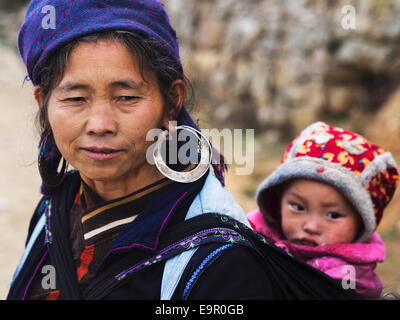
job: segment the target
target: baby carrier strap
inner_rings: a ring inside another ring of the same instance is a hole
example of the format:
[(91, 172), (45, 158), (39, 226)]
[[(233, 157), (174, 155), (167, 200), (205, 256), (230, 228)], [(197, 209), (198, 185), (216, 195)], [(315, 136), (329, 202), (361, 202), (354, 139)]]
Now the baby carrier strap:
[[(226, 215), (243, 223), (250, 225), (243, 210), (236, 202), (228, 190), (224, 188), (215, 176), (213, 172), (209, 172), (208, 176), (202, 189), (196, 197), (190, 207), (184, 220), (186, 220), (205, 214), (203, 213), (216, 212)], [(182, 254), (168, 260), (165, 265), (163, 275), (161, 286), (160, 297), (161, 300), (167, 300), (171, 299), (183, 273), (187, 265), (198, 249), (198, 246)]]
[[(215, 259), (221, 255), (228, 249), (238, 245), (244, 246), (255, 252), (259, 256), (267, 277), (269, 277), (273, 290), (280, 299), (291, 300), (346, 300), (363, 299), (353, 290), (349, 289), (345, 290), (342, 286), (340, 281), (332, 278), (319, 270), (314, 268), (307, 264), (296, 259), (285, 251), (273, 245), (261, 234), (255, 232), (246, 225), (228, 216), (219, 214), (210, 213), (201, 215), (190, 219), (186, 221), (186, 230), (189, 231), (193, 225), (197, 230), (204, 230), (193, 235), (203, 237), (202, 241), (195, 238), (192, 240), (203, 244), (211, 242), (220, 242), (222, 245), (213, 251), (202, 261), (189, 278), (189, 282), (185, 285), (181, 299), (187, 299), (191, 289), (204, 270), (210, 266)], [(180, 227), (185, 228), (184, 223)]]
[(212, 263), (215, 259), (234, 246), (244, 246), (258, 254), (261, 259), (265, 273), (270, 279), (274, 290), (281, 299), (298, 300), (316, 299), (333, 300), (352, 300), (361, 298), (352, 290), (346, 290), (342, 288), (339, 281), (330, 277), (318, 270), (294, 258), (283, 250), (269, 243), (262, 234), (256, 233), (245, 225), (225, 215), (210, 213), (194, 217), (178, 224), (166, 230), (162, 238), (157, 253), (141, 261), (129, 261), (129, 258), (122, 260), (111, 269), (94, 280), (87, 289), (83, 297), (85, 299), (102, 299), (117, 287), (134, 275), (138, 271), (163, 261), (173, 261), (177, 258), (193, 252), (193, 250), (205, 244), (212, 243), (220, 243), (221, 245), (209, 253), (205, 259), (195, 268), (195, 272), (190, 276), (182, 294), (182, 299), (187, 299), (191, 290), (199, 277)]
[(22, 269), (29, 255), (39, 236), (45, 228), (46, 221), (45, 206), (47, 205), (46, 198), (42, 198), (37, 207), (32, 218), (29, 229), (29, 233), (27, 239), (24, 251), (15, 272), (14, 273), (11, 284), (12, 285)]
[[(152, 256), (138, 261), (137, 257), (128, 254), (117, 262), (110, 268), (108, 268), (92, 281), (82, 296), (85, 299), (101, 299), (105, 297), (117, 287), (129, 279), (137, 272), (162, 261), (173, 261), (177, 257), (188, 255), (192, 256), (192, 252), (202, 245), (209, 243), (236, 244), (251, 246), (239, 233), (226, 225), (218, 225), (214, 214), (204, 214), (179, 223), (174, 226), (167, 228), (160, 238), (157, 252)], [(178, 268), (182, 268), (181, 264)], [(185, 269), (186, 265), (182, 269)]]

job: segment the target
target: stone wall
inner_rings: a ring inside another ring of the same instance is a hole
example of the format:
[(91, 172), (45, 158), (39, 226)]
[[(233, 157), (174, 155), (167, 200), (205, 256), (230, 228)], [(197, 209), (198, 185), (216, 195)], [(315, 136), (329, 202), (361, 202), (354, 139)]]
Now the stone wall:
[[(400, 1), (394, 0), (203, 0), (163, 0), (180, 40), (181, 52), (186, 72), (196, 91), (195, 110), (201, 111), (196, 114), (204, 123), (218, 127), (253, 128), (270, 142), (275, 142), (283, 138), (291, 138), (312, 121), (324, 120), (362, 133), (393, 90), (399, 85), (400, 73)], [(24, 17), (27, 0), (0, 0), (0, 41), (15, 48), (18, 29)], [(355, 29), (344, 29), (342, 23), (348, 12), (341, 11), (347, 4), (355, 8)]]
[[(182, 57), (189, 77), (197, 91), (197, 103), (203, 119), (205, 114), (217, 126), (257, 128), (257, 132), (266, 132), (265, 137), (272, 141), (286, 137), (291, 137), (311, 122), (317, 120), (333, 122), (361, 132), (386, 99), (399, 83), (400, 75), (400, 6), (399, 0), (348, 0), (344, 1), (312, 0), (201, 0), (165, 0), (165, 4), (180, 40)], [(355, 9), (355, 29), (346, 29), (346, 20), (352, 11), (342, 11), (347, 4)]]
[(11, 47), (16, 50), (18, 32), (19, 28), (22, 23), (24, 18), (27, 5), (29, 2), (29, 0), (0, 0), (0, 45), (2, 44)]

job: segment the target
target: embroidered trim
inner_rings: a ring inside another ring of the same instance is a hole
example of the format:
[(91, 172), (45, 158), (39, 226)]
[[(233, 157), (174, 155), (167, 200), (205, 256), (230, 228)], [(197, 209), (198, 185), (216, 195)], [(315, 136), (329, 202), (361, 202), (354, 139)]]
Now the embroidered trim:
[(118, 247), (111, 250), (106, 254), (105, 258), (106, 258), (112, 253), (118, 251), (122, 249), (127, 249), (137, 246), (153, 250), (156, 248), (158, 243), (160, 234), (163, 229), (166, 222), (173, 211), (178, 204), (191, 190), (190, 190), (186, 192), (174, 203), (174, 204), (167, 216), (164, 220), (158, 232), (155, 243), (154, 247), (151, 247), (137, 243), (134, 243), (130, 245)]
[(206, 269), (219, 257), (220, 257), (223, 252), (229, 248), (233, 246), (233, 244), (227, 244), (218, 248), (209, 254), (202, 262), (195, 271), (190, 278), (183, 291), (182, 298), (182, 300), (186, 300), (194, 285)]
[(84, 239), (87, 240), (99, 234), (104, 232), (122, 225), (125, 225), (132, 222), (133, 220), (137, 218), (138, 214), (135, 215), (124, 219), (117, 220), (107, 224), (103, 226), (88, 232), (84, 234)]
[(249, 230), (254, 233), (259, 241), (265, 244), (269, 242), (268, 241), (267, 239), (263, 234), (254, 232), (251, 228), (244, 224), (226, 215), (219, 214), (215, 214), (215, 217), (221, 221), (222, 223), (233, 226), (234, 228), (235, 229), (239, 231), (244, 230)]
[(331, 139), (331, 135), (325, 131), (321, 130), (317, 130), (312, 136), (312, 140), (318, 145), (325, 145)]
[(24, 294), (22, 298), (24, 301), (27, 294), (29, 288), (39, 268), (43, 262), (48, 252), (48, 250), (46, 250), (44, 254), (39, 263), (35, 269), (33, 274), (30, 279), (25, 289)]
[(300, 135), (296, 141), (294, 143), (291, 149), (288, 154), (287, 159), (289, 160), (294, 159), (301, 145), (303, 145), (305, 141), (309, 138), (313, 131), (319, 128), (320, 127), (325, 126), (327, 125), (323, 122), (316, 122), (311, 125), (302, 131)]
[(97, 215), (98, 214), (110, 209), (130, 202), (143, 196), (160, 189), (165, 186), (171, 183), (173, 181), (169, 180), (166, 180), (168, 181), (163, 182), (152, 187), (139, 192), (115, 202), (112, 202), (108, 204), (104, 205), (99, 208), (92, 211), (84, 215), (81, 220), (83, 224), (86, 220), (87, 220)]
[(45, 200), (45, 204), (44, 213), (46, 218), (45, 225), (45, 243), (47, 244), (51, 244), (53, 241), (52, 234), (50, 228), (51, 209), (51, 201), (49, 200)]
[(230, 229), (222, 228), (213, 228), (202, 231), (173, 244), (162, 250), (158, 254), (135, 265), (115, 276), (116, 280), (121, 280), (130, 274), (140, 270), (150, 265), (163, 261), (184, 251), (188, 250), (206, 243), (215, 242), (221, 242), (235, 244), (242, 244), (248, 246), (252, 245), (238, 233)]
[(359, 155), (365, 152), (365, 151), (368, 150), (361, 145), (366, 143), (366, 141), (361, 141), (358, 139), (350, 140), (349, 138), (345, 137), (343, 140), (343, 146), (346, 151), (350, 154), (355, 155)]

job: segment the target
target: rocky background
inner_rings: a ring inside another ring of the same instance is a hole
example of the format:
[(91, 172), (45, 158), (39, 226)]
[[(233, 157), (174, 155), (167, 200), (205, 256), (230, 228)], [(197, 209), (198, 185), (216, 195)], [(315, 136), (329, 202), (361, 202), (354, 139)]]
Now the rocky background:
[[(187, 72), (197, 92), (195, 107), (203, 124), (220, 128), (256, 128), (256, 153), (254, 174), (246, 176), (229, 175), (227, 185), (244, 208), (249, 211), (255, 207), (254, 194), (258, 185), (276, 166), (288, 141), (298, 135), (301, 130), (314, 121), (322, 120), (360, 133), (393, 153), (396, 160), (400, 162), (400, 1), (396, 0), (241, 0), (206, 0), (198, 1), (164, 0), (165, 4), (179, 36), (183, 61)], [(400, 192), (396, 193), (378, 229), (387, 246), (387, 259), (377, 269), (386, 291), (395, 290), (400, 291), (400, 255), (398, 251), (400, 240)], [(353, 26), (348, 19), (352, 12), (355, 19)]]
[[(256, 133), (255, 170), (251, 175), (237, 176), (232, 169), (227, 178), (227, 186), (247, 212), (255, 207), (254, 192), (261, 180), (273, 170), (289, 140), (310, 123), (320, 120), (356, 131), (392, 152), (400, 165), (400, 28), (400, 1), (396, 0), (201, 0), (163, 0), (180, 40), (182, 58), (186, 72), (195, 89), (193, 113), (203, 127), (230, 128), (254, 128)], [(4, 156), (0, 161), (0, 298), (4, 298), (13, 272), (22, 252), (30, 215), (39, 196), (35, 154), (37, 137), (33, 122), (36, 107), (33, 101), (31, 83), (21, 86), (26, 73), (16, 51), (16, 40), (19, 27), (24, 17), (27, 0), (0, 0), (0, 143)], [(400, 292), (400, 255), (397, 248), (400, 242), (400, 191), (386, 211), (379, 230), (387, 245), (387, 260), (376, 269), (384, 284), (385, 291), (395, 290)], [(349, 5), (354, 9), (355, 24), (353, 29), (349, 18), (352, 12), (343, 10)]]
[[(325, 120), (339, 122), (358, 131), (364, 131), (370, 122), (370, 116), (374, 116), (391, 93), (400, 82), (400, 2), (395, 0), (330, 1), (294, 0), (273, 1), (269, 0), (228, 0), (220, 1), (210, 0), (194, 1), (164, 0), (180, 39), (183, 57), (195, 87), (198, 91), (198, 102), (201, 107), (218, 126), (255, 128), (272, 139), (292, 137), (308, 124), (317, 120)], [(341, 24), (345, 16), (341, 9), (346, 5), (352, 5), (355, 10), (355, 29), (344, 29)]]

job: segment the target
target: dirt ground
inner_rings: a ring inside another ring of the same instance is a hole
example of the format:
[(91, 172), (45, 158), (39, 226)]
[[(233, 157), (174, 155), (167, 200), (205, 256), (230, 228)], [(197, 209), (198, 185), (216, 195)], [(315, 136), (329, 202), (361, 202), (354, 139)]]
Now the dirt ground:
[[(4, 299), (7, 294), (13, 273), (23, 252), (24, 245), (30, 217), (40, 196), (39, 191), (40, 179), (37, 171), (36, 150), (38, 139), (34, 124), (35, 115), (37, 108), (32, 96), (32, 85), (27, 81), (22, 88), (22, 83), (26, 73), (23, 65), (18, 56), (12, 50), (0, 46), (0, 145), (1, 149), (0, 168), (0, 299)], [(255, 169), (252, 175), (238, 177), (233, 169), (227, 178), (227, 187), (247, 212), (255, 208), (254, 193), (258, 184), (278, 163), (284, 147), (280, 146), (256, 148), (256, 154), (264, 154), (255, 158)], [(400, 241), (400, 230), (399, 215), (397, 214), (391, 225), (382, 230), (381, 234), (387, 245), (387, 261), (378, 267), (377, 271), (383, 282), (385, 290), (395, 290), (400, 292), (400, 256), (398, 252), (398, 245)]]
[(36, 203), (40, 197), (39, 190), (39, 179), (36, 167), (36, 155), (37, 135), (33, 124), (36, 109), (32, 95), (32, 85), (28, 82), (22, 88), (22, 83), (25, 76), (24, 66), (14, 52), (0, 46), (0, 144), (1, 148), (0, 167), (0, 299), (5, 299), (13, 273), (23, 252), (25, 240), (27, 233), (29, 220)]

